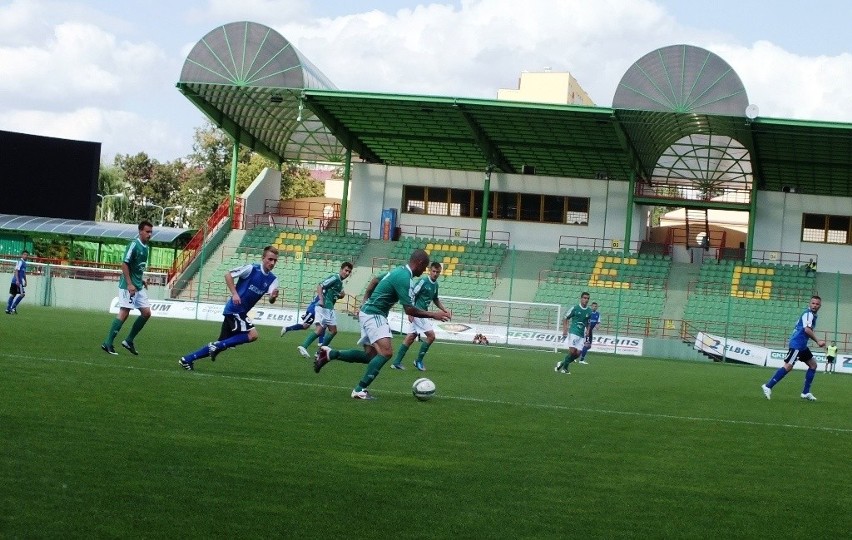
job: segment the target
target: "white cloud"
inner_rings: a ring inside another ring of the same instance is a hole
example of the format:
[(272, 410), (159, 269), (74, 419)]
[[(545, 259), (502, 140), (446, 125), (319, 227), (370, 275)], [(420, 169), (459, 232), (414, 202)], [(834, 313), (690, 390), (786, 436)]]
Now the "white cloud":
[(261, 23), (271, 17), (276, 18), (291, 19), (300, 18), (308, 12), (310, 4), (307, 0), (242, 0), (238, 2), (231, 0), (207, 0), (199, 7), (188, 10), (188, 19), (194, 22), (212, 22), (217, 25), (237, 21), (248, 21)]
[(116, 154), (133, 154), (144, 152), (155, 158), (167, 161), (159, 156), (181, 156), (186, 145), (186, 140), (192, 137), (192, 129), (185, 133), (163, 120), (146, 118), (132, 112), (87, 107), (59, 113), (36, 110), (22, 110), (11, 112), (0, 112), (0, 126), (6, 130), (38, 135), (102, 143), (101, 156), (103, 161), (111, 161)]
[[(777, 43), (741, 41), (713, 29), (695, 29), (677, 22), (662, 5), (650, 0), (524, 0), (463, 0), (459, 3), (435, 3), (383, 11), (321, 0), (195, 0), (186, 4), (157, 0), (135, 3), (132, 10), (120, 3), (67, 0), (16, 0), (0, 4), (0, 128), (104, 142), (104, 155), (145, 151), (164, 162), (190, 153), (193, 129), (206, 120), (174, 87), (189, 49), (204, 35), (224, 23), (249, 19), (276, 29), (343, 90), (484, 98), (495, 98), (498, 88), (515, 88), (522, 70), (571, 71), (599, 106), (609, 106), (621, 77), (633, 62), (656, 48), (681, 43), (703, 47), (721, 56), (741, 75), (751, 102), (759, 105), (762, 116), (843, 121), (852, 120), (852, 54), (812, 57), (794, 54)], [(334, 16), (348, 9), (361, 13)], [(364, 5), (391, 5), (391, 0)]]
[(835, 56), (806, 57), (791, 53), (776, 45), (765, 41), (758, 41), (750, 47), (733, 47), (723, 44), (713, 45), (713, 50), (728, 62), (740, 76), (751, 101), (759, 106), (761, 116), (846, 122), (852, 122), (852, 87), (848, 83), (852, 78), (852, 54), (847, 53)]

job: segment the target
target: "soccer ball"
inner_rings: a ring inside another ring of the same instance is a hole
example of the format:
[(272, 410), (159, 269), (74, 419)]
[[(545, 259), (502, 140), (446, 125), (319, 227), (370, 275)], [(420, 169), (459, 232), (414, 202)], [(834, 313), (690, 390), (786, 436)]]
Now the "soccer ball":
[(436, 390), (435, 384), (429, 378), (419, 378), (412, 384), (412, 392), (415, 398), (421, 401), (426, 401), (432, 398)]

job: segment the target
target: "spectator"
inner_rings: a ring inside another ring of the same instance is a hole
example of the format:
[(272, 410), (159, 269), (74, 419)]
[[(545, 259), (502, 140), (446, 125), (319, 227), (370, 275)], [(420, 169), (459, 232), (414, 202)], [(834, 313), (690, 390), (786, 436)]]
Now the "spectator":
[(830, 343), (826, 348), (826, 354), (825, 373), (835, 373), (835, 360), (837, 352), (837, 347), (835, 343)]
[(805, 271), (805, 276), (809, 276), (812, 271), (815, 275), (816, 274), (817, 270), (817, 264), (816, 262), (812, 257), (804, 267)]

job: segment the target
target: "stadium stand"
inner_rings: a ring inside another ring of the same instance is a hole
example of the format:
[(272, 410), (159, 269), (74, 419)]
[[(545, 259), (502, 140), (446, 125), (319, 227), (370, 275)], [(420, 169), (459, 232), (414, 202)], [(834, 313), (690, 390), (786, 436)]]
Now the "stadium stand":
[(425, 250), (429, 253), (431, 261), (441, 262), (443, 266), (441, 281), (441, 293), (446, 296), (460, 296), (483, 299), (490, 297), (495, 288), (497, 274), (506, 256), (507, 248), (504, 244), (480, 246), (478, 243), (447, 239), (412, 237), (403, 237), (396, 244), (391, 252), (392, 264), (400, 264), (406, 261), (413, 250), (420, 248)]
[(244, 264), (257, 262), (262, 250), (269, 245), (279, 248), (279, 261), (275, 271), (282, 291), (280, 295), (284, 302), (307, 303), (313, 297), (315, 285), (330, 274), (338, 271), (342, 261), (355, 261), (368, 241), (366, 234), (349, 234), (341, 236), (334, 232), (261, 225), (248, 230), (234, 253), (229, 257), (224, 257), (211, 275), (202, 277), (202, 289), (210, 300), (229, 295), (221, 277), (228, 270)]
[[(790, 319), (790, 314), (802, 309), (814, 290), (815, 275), (805, 275), (800, 266), (785, 264), (772, 264), (757, 262), (747, 265), (731, 260), (711, 260), (702, 265), (698, 282), (689, 285), (688, 299), (683, 318), (697, 328), (705, 331), (754, 341), (781, 344), (788, 338), (790, 329), (786, 326), (775, 326), (773, 322)], [(737, 328), (733, 329), (725, 321), (734, 322)]]
[[(566, 307), (573, 305), (583, 291), (589, 291), (592, 302), (598, 302), (601, 311), (606, 313), (604, 325), (614, 325), (617, 320), (622, 330), (626, 326), (647, 326), (649, 319), (659, 319), (663, 316), (668, 276), (671, 265), (671, 257), (657, 253), (643, 253), (624, 256), (616, 252), (566, 248), (562, 247), (551, 268), (544, 271), (534, 298), (534, 302), (560, 304)], [(547, 316), (547, 310), (539, 310), (530, 316)]]

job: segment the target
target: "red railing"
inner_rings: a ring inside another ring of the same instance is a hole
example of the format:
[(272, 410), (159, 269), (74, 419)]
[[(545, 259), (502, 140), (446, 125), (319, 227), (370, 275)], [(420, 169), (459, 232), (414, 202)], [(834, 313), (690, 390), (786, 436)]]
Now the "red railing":
[[(230, 206), (230, 200), (227, 196), (207, 220), (204, 227), (200, 228), (181, 252), (177, 254), (168, 275), (168, 280), (171, 285), (174, 278), (188, 268), (199, 254), (204, 243), (211, 234), (217, 230), (222, 221), (228, 217)], [(237, 199), (235, 203), (235, 217), (238, 211), (242, 216), (242, 211), (243, 203), (242, 199)]]

